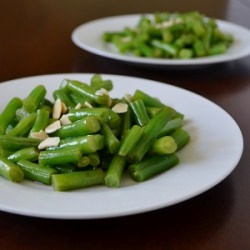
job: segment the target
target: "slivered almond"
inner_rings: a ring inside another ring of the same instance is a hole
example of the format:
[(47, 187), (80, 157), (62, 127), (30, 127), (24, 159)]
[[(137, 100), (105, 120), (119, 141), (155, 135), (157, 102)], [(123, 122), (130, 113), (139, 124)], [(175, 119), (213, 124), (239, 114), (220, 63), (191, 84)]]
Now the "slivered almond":
[(81, 103), (78, 103), (75, 107), (75, 109), (80, 109), (82, 107)]
[(39, 144), (38, 147), (39, 150), (45, 149), (49, 147), (58, 146), (60, 142), (60, 138), (58, 137), (48, 137)]
[(100, 96), (105, 95), (109, 95), (109, 93), (106, 89), (102, 88), (98, 90), (95, 92), (95, 95), (99, 95)]
[(62, 113), (65, 113), (67, 111), (67, 107), (59, 98), (57, 99), (56, 100), (53, 107), (53, 112), (52, 117), (55, 119), (59, 119)]
[(84, 104), (84, 106), (88, 108), (92, 108), (93, 107), (89, 102), (85, 101)]
[(128, 104), (126, 103), (118, 103), (112, 107), (112, 110), (116, 113), (124, 113), (128, 111)]
[(66, 125), (71, 123), (71, 121), (69, 119), (69, 115), (67, 114), (65, 114), (61, 116), (60, 121), (61, 125)]
[(58, 120), (54, 122), (49, 125), (45, 128), (45, 132), (48, 134), (52, 133), (56, 131), (61, 128), (61, 125), (60, 120)]
[(40, 130), (39, 132), (31, 132), (30, 134), (31, 138), (39, 139), (43, 140), (47, 138), (48, 138), (48, 136), (45, 132), (44, 130)]
[(62, 108), (62, 112), (60, 113), (65, 114), (68, 110), (68, 108), (64, 102), (61, 102)]
[(125, 94), (124, 97), (124, 98), (129, 104), (132, 100), (132, 96), (129, 94)]

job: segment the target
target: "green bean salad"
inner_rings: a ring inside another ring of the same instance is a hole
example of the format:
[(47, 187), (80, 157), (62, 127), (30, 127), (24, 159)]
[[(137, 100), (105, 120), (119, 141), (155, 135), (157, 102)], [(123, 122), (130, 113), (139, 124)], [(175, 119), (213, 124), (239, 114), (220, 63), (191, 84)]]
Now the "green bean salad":
[(109, 93), (113, 88), (113, 81), (104, 78), (98, 74), (91, 76), (90, 83), (84, 83), (76, 80), (64, 79), (58, 88), (53, 91), (53, 100), (51, 101), (46, 98), (47, 91), (44, 85), (37, 85), (29, 92), (25, 98), (13, 97), (6, 105), (0, 114), (0, 175), (11, 182), (20, 182), (24, 179), (35, 181), (47, 185), (52, 185), (55, 191), (64, 191), (83, 188), (88, 186), (104, 184), (108, 187), (120, 187), (124, 173), (128, 172), (130, 177), (137, 182), (142, 182), (168, 170), (179, 163), (178, 151), (185, 147), (190, 140), (190, 135), (184, 127), (184, 115), (173, 108), (164, 104), (156, 98), (138, 89), (132, 94), (127, 94), (120, 98), (112, 98)]
[(227, 34), (220, 29), (217, 22), (214, 18), (210, 18), (198, 12), (174, 13), (161, 12), (159, 13), (155, 13), (150, 16), (145, 14), (141, 16), (137, 24), (132, 27), (125, 27), (121, 30), (109, 31), (105, 31), (102, 35), (102, 40), (108, 44), (113, 44), (120, 54), (128, 54), (141, 57), (155, 58), (186, 59), (197, 58), (211, 56), (225, 53), (232, 44), (234, 40), (233, 35)]

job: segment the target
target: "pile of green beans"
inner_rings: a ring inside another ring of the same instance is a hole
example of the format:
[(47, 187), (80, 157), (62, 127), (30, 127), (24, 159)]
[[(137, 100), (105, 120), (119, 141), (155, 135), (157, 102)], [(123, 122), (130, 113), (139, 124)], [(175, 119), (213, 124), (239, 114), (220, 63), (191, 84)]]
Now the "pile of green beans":
[(9, 101), (0, 114), (0, 175), (10, 181), (19, 182), (26, 179), (53, 186), (55, 191), (64, 191), (103, 184), (109, 187), (120, 187), (125, 171), (137, 182), (145, 181), (177, 165), (179, 161), (178, 153), (190, 140), (190, 135), (184, 128), (184, 115), (173, 108), (164, 104), (156, 98), (138, 89), (131, 95), (126, 95), (121, 98), (112, 98), (109, 93), (113, 88), (113, 81), (104, 79), (100, 74), (93, 74), (89, 84), (74, 80), (64, 79), (57, 89), (53, 93), (53, 101), (49, 101), (46, 97), (47, 91), (43, 85), (35, 86), (25, 98), (14, 97)]
[(155, 13), (151, 16), (145, 14), (141, 16), (137, 24), (133, 27), (125, 27), (121, 30), (115, 31), (107, 31), (102, 34), (102, 40), (106, 43), (112, 44), (118, 49), (119, 53), (126, 54), (131, 54), (135, 56), (153, 58), (186, 59), (204, 57), (221, 54), (226, 52), (233, 42), (234, 38), (231, 34), (226, 34), (225, 32), (221, 31), (215, 19), (206, 17), (206, 16), (198, 12), (174, 13), (161, 12), (159, 13)]

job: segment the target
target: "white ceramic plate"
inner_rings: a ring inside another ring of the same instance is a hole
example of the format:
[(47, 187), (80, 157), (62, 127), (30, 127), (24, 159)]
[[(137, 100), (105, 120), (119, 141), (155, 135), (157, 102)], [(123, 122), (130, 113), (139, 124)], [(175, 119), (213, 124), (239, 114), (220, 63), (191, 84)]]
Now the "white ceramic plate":
[[(106, 79), (112, 79), (114, 84), (113, 97), (120, 97), (127, 93), (133, 93), (137, 88), (159, 98), (165, 103), (172, 106), (187, 116), (186, 128), (190, 133), (192, 140), (179, 154), (180, 164), (174, 168), (152, 179), (142, 183), (135, 183), (128, 177), (124, 178), (120, 188), (113, 189), (102, 186), (94, 187), (68, 192), (56, 192), (49, 186), (29, 181), (16, 184), (12, 183), (0, 177), (0, 210), (23, 215), (48, 218), (78, 219), (103, 218), (135, 214), (149, 211), (169, 206), (196, 196), (213, 187), (229, 175), (235, 168), (241, 156), (243, 148), (243, 139), (240, 129), (230, 115), (214, 103), (196, 94), (180, 88), (150, 80), (114, 75), (102, 75)], [(48, 98), (51, 98), (52, 91), (58, 88), (61, 81), (65, 78), (88, 82), (93, 74), (60, 74), (56, 75), (48, 75), (25, 78), (10, 81), (0, 84), (0, 104), (1, 110), (14, 94), (22, 98), (26, 96), (33, 87), (39, 84), (44, 84), (48, 91)]]
[(81, 48), (92, 53), (109, 58), (131, 63), (141, 64), (145, 66), (158, 66), (156, 67), (165, 66), (197, 66), (218, 63), (234, 60), (244, 57), (250, 54), (250, 32), (248, 29), (235, 24), (220, 20), (216, 20), (220, 29), (224, 32), (232, 34), (235, 38), (235, 42), (225, 54), (208, 57), (183, 60), (181, 59), (167, 59), (145, 58), (128, 55), (119, 54), (114, 47), (104, 43), (101, 38), (104, 31), (118, 31), (124, 29), (124, 27), (134, 27), (138, 22), (141, 16), (142, 15), (124, 15), (122, 16), (117, 16), (104, 18), (88, 22), (77, 27), (72, 34), (72, 39), (75, 44)]

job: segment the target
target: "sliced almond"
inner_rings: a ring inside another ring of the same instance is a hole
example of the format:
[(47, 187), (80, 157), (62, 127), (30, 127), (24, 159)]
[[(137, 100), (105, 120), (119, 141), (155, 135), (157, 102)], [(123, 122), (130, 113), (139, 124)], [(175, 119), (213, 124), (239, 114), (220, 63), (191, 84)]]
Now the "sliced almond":
[(48, 134), (52, 133), (56, 131), (61, 128), (61, 125), (60, 120), (58, 120), (54, 122), (49, 125), (45, 128), (45, 132)]
[(132, 100), (132, 96), (129, 94), (125, 94), (124, 97), (124, 98), (129, 104)]
[(75, 107), (75, 109), (80, 109), (82, 107), (81, 103), (78, 103)]
[(112, 110), (116, 113), (126, 113), (128, 110), (128, 104), (126, 103), (118, 103), (112, 107)]
[(61, 102), (62, 108), (61, 112), (62, 111), (61, 113), (64, 114), (68, 111), (68, 108), (64, 102)]
[(48, 137), (39, 144), (38, 147), (39, 150), (45, 149), (49, 147), (58, 146), (60, 142), (60, 138), (58, 137)]
[(45, 132), (44, 130), (40, 130), (39, 132), (31, 132), (30, 135), (31, 138), (39, 139), (43, 140), (49, 137)]
[(59, 119), (62, 113), (65, 113), (67, 110), (67, 108), (65, 104), (58, 98), (57, 100), (56, 98), (56, 100), (53, 107), (53, 112), (52, 117), (55, 119)]
[(67, 114), (65, 114), (61, 116), (60, 121), (61, 125), (66, 125), (71, 123), (71, 121), (69, 119), (69, 115)]
[(88, 108), (92, 108), (93, 107), (89, 102), (85, 101), (84, 104), (84, 106)]
[(106, 89), (102, 88), (98, 90), (95, 92), (95, 95), (99, 95), (100, 96), (105, 95), (109, 95), (109, 93)]

